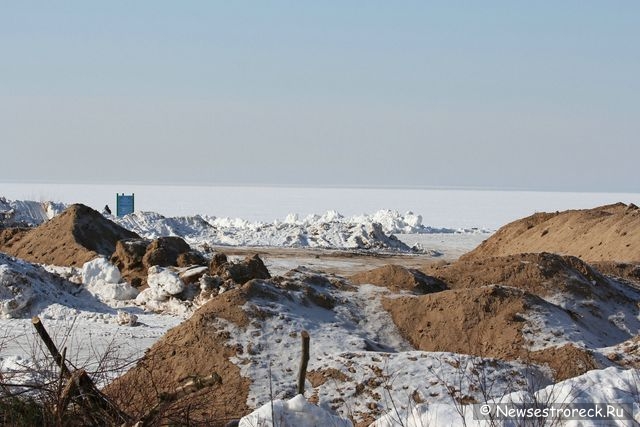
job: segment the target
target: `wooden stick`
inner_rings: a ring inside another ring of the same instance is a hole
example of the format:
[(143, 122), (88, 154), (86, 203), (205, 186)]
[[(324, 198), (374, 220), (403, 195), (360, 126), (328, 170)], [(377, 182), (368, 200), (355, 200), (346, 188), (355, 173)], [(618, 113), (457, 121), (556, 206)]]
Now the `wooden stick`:
[(66, 378), (71, 376), (69, 369), (68, 369), (62, 356), (55, 345), (38, 316), (34, 316), (32, 319), (32, 323), (34, 326), (40, 337), (53, 357), (56, 364), (60, 367), (62, 375)]
[(300, 370), (298, 375), (297, 394), (304, 394), (305, 382), (307, 366), (308, 366), (309, 356), (310, 337), (308, 332), (304, 329), (301, 333), (302, 341), (302, 350)]
[[(61, 369), (61, 375), (66, 378), (73, 378), (75, 386), (69, 385), (69, 393), (76, 391), (84, 402), (87, 407), (92, 410), (87, 413), (95, 422), (104, 421), (103, 417), (114, 418), (119, 420), (128, 421), (129, 419), (128, 415), (119, 409), (113, 406), (108, 400), (96, 387), (94, 383), (85, 370), (81, 369), (77, 371), (72, 375), (65, 363), (65, 359), (59, 352), (53, 341), (46, 330), (39, 317), (35, 316), (32, 319), (32, 323), (54, 359), (56, 363)], [(95, 411), (96, 409), (103, 411), (102, 415)]]

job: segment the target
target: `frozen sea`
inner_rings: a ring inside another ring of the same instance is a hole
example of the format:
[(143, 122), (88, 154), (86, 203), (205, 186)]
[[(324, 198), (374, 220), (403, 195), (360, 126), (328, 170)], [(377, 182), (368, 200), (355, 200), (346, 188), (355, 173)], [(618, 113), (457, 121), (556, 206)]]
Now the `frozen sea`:
[(322, 214), (332, 209), (346, 216), (370, 214), (382, 209), (396, 210), (401, 213), (409, 211), (422, 215), (424, 225), (440, 228), (477, 228), (495, 230), (506, 223), (536, 212), (589, 208), (605, 204), (619, 202), (640, 204), (640, 193), (605, 193), (437, 189), (363, 188), (274, 187), (254, 186), (183, 186), (177, 185), (73, 184), (0, 183), (0, 195), (12, 200), (54, 201), (68, 203), (83, 203), (100, 211), (107, 203), (114, 211), (116, 193), (135, 194), (136, 210), (156, 212), (166, 216), (187, 216), (197, 214), (269, 222), (283, 219), (292, 212), (302, 217), (312, 214)]

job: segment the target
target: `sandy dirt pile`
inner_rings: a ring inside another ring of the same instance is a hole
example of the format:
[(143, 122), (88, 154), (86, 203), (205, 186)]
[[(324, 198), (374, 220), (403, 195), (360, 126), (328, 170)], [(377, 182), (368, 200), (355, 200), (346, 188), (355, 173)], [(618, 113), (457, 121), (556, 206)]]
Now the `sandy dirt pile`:
[(424, 294), (441, 291), (446, 289), (446, 285), (443, 281), (427, 275), (417, 269), (413, 269), (398, 265), (387, 265), (368, 271), (359, 273), (352, 276), (348, 279), (355, 284), (371, 284), (388, 288), (393, 291), (407, 290), (419, 294)]
[(383, 306), (392, 316), (402, 335), (417, 349), (425, 351), (444, 351), (510, 360), (519, 360), (536, 364), (547, 364), (554, 371), (556, 380), (561, 380), (579, 375), (598, 366), (588, 351), (569, 345), (532, 352), (527, 350), (522, 330), (526, 320), (521, 314), (537, 308), (543, 308), (550, 305), (540, 298), (522, 290), (500, 286), (484, 286), (479, 288), (457, 289), (416, 297), (403, 297), (383, 300)]
[(271, 275), (261, 259), (257, 254), (245, 257), (244, 261), (238, 262), (230, 262), (224, 253), (215, 253), (209, 264), (209, 272), (213, 277), (217, 276), (226, 283), (230, 281), (234, 284), (244, 284), (253, 279), (270, 279)]
[[(280, 276), (268, 281), (251, 280), (243, 285), (216, 296), (196, 311), (192, 317), (170, 331), (148, 351), (135, 367), (107, 387), (105, 392), (128, 413), (137, 419), (161, 401), (162, 396), (175, 390), (188, 380), (216, 375), (220, 377), (217, 383), (168, 404), (163, 404), (155, 422), (169, 422), (173, 419), (184, 421), (186, 413), (195, 425), (224, 426), (230, 419), (238, 419), (250, 412), (247, 402), (251, 380), (241, 375), (239, 367), (231, 362), (229, 358), (258, 354), (259, 350), (249, 345), (244, 346), (234, 341), (230, 329), (240, 331), (256, 325), (273, 315), (259, 306), (257, 301), (263, 298), (274, 301), (286, 297), (291, 289), (299, 289), (301, 285), (287, 276)], [(305, 288), (305, 304), (310, 307), (317, 306), (330, 310), (337, 302), (316, 293), (310, 288)], [(309, 274), (304, 277), (313, 282), (327, 279)]]
[(627, 280), (633, 283), (637, 286), (640, 286), (640, 264), (632, 263), (624, 263), (609, 261), (600, 261), (598, 262), (592, 262), (591, 265), (599, 271), (604, 274)]
[[(573, 256), (562, 256), (545, 252), (539, 253), (518, 254), (480, 259), (466, 259), (444, 265), (433, 265), (426, 268), (424, 272), (446, 283), (448, 287), (456, 289), (461, 288), (474, 288), (494, 284), (499, 284), (518, 288), (533, 294), (544, 297), (560, 292), (566, 292), (576, 295), (584, 296), (594, 290), (601, 290), (608, 287), (608, 281), (604, 276), (588, 264)], [(587, 284), (596, 284), (599, 286), (591, 286)]]
[(574, 210), (552, 213), (538, 213), (503, 226), (493, 235), (474, 250), (465, 255), (461, 259), (478, 259), (490, 257), (532, 252), (550, 252), (576, 256), (588, 262), (601, 261), (630, 262), (640, 262), (640, 209), (632, 204), (619, 203), (585, 210)]
[[(592, 353), (606, 347), (615, 346), (631, 338), (638, 327), (637, 316), (638, 291), (623, 282), (607, 277), (576, 257), (544, 253), (534, 254), (530, 253), (480, 259), (465, 259), (446, 265), (432, 265), (425, 271), (447, 285), (450, 290), (417, 297), (386, 298), (383, 303), (404, 337), (418, 349), (428, 351), (448, 351), (500, 358), (505, 360), (518, 359), (538, 363), (547, 363), (555, 371), (557, 380), (581, 374), (599, 365)], [(619, 319), (624, 319), (625, 324), (616, 325)]]
[(0, 248), (2, 248), (6, 245), (11, 246), (9, 242), (14, 241), (12, 242), (16, 242), (25, 234), (32, 229), (24, 227), (11, 227), (9, 228), (0, 228)]
[(0, 251), (31, 262), (64, 266), (81, 266), (86, 262), (100, 255), (109, 256), (114, 252), (117, 241), (122, 239), (139, 238), (138, 235), (110, 221), (98, 212), (81, 204), (73, 204), (61, 214), (35, 228), (25, 232), (18, 232), (4, 242), (0, 241)]
[(197, 425), (223, 425), (230, 419), (239, 418), (249, 412), (246, 404), (250, 381), (240, 376), (239, 368), (229, 361), (229, 357), (236, 355), (237, 349), (227, 345), (228, 334), (213, 320), (221, 318), (240, 326), (248, 324), (249, 319), (241, 307), (246, 303), (251, 292), (251, 284), (228, 292), (213, 299), (194, 313), (192, 317), (170, 331), (148, 351), (135, 367), (106, 388), (105, 392), (124, 410), (135, 417), (140, 417), (157, 404), (164, 393), (170, 393), (190, 380), (217, 374), (220, 379), (213, 386), (205, 388), (169, 404), (162, 405), (159, 411), (165, 422), (189, 420)]
[[(161, 401), (161, 397), (192, 379), (218, 375), (219, 382), (160, 408), (164, 422), (184, 418), (188, 412), (190, 421), (218, 425), (246, 414), (256, 395), (255, 385), (264, 377), (273, 378), (275, 390), (283, 390), (284, 376), (263, 368), (271, 352), (291, 355), (291, 330), (309, 326), (349, 324), (353, 335), (345, 337), (336, 326), (328, 332), (315, 332), (313, 342), (329, 342), (356, 348), (334, 355), (324, 352), (323, 361), (357, 356), (352, 352), (384, 349), (391, 338), (402, 340), (406, 347), (429, 352), (450, 352), (550, 366), (556, 381), (578, 376), (592, 369), (614, 365), (630, 366), (640, 360), (640, 346), (634, 336), (640, 327), (637, 311), (640, 292), (625, 282), (611, 278), (575, 256), (580, 255), (601, 263), (632, 278), (637, 273), (633, 262), (640, 258), (633, 250), (640, 241), (640, 211), (633, 205), (618, 204), (589, 210), (547, 214), (537, 214), (505, 226), (473, 252), (450, 264), (434, 264), (421, 271), (391, 264), (343, 279), (300, 267), (273, 279), (259, 257), (247, 257), (242, 263), (230, 262), (223, 253), (214, 254), (200, 284), (213, 298), (197, 310), (193, 316), (157, 342), (129, 372), (108, 387), (107, 392), (129, 413), (139, 416)], [(360, 369), (357, 360), (351, 370), (338, 372), (332, 364), (324, 370), (311, 370), (310, 379), (314, 388), (321, 387), (326, 372), (332, 373), (334, 383), (348, 381), (344, 378)], [(398, 330), (373, 326), (384, 323), (376, 315), (390, 316)], [(144, 266), (148, 246), (135, 249), (137, 262)], [(361, 336), (358, 328), (364, 325), (372, 329)], [(627, 268), (616, 262), (629, 261)]]

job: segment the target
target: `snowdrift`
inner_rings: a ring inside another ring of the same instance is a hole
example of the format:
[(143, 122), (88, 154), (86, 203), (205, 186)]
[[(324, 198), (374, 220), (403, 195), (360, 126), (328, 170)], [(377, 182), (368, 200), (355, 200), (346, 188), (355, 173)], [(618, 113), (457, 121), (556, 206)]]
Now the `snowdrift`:
[[(428, 403), (415, 402), (407, 408), (397, 407), (392, 411), (372, 423), (370, 427), (410, 427), (443, 426), (510, 427), (526, 425), (550, 425), (583, 427), (620, 426), (629, 426), (637, 424), (640, 420), (638, 400), (639, 394), (637, 389), (638, 373), (632, 370), (622, 370), (614, 368), (589, 372), (581, 376), (548, 386), (534, 392), (528, 391), (511, 393), (496, 399), (488, 400), (489, 404), (509, 405), (510, 409), (519, 408), (557, 409), (556, 414), (544, 420), (528, 418), (522, 415), (517, 415), (507, 420), (500, 420), (495, 407), (489, 407), (490, 411), (487, 415), (483, 414), (481, 405), (465, 406), (458, 403), (444, 403), (436, 399)], [(268, 427), (274, 427), (273, 419), (279, 427), (318, 426), (353, 426), (349, 419), (333, 416), (330, 412), (308, 403), (302, 395), (298, 395), (288, 400), (277, 400), (270, 404), (266, 404), (249, 415), (240, 419), (239, 427), (250, 427), (258, 425)], [(571, 414), (583, 410), (595, 407), (600, 404), (603, 415), (589, 419), (571, 419)], [(606, 414), (603, 402), (616, 402), (617, 406), (611, 415)]]
[(392, 250), (410, 252), (411, 248), (400, 241), (392, 234), (398, 228), (385, 229), (381, 223), (374, 221), (372, 217), (346, 218), (332, 211), (322, 216), (312, 216), (299, 221), (296, 216), (289, 216), (285, 221), (270, 223), (254, 223), (237, 219), (206, 217), (199, 216), (167, 218), (155, 213), (137, 212), (116, 220), (123, 226), (134, 231), (147, 238), (154, 238), (162, 236), (180, 236), (193, 245), (205, 242), (209, 245), (236, 246), (262, 246), (378, 250)]
[(5, 227), (31, 227), (36, 226), (54, 217), (62, 212), (66, 208), (65, 204), (46, 201), (47, 202), (25, 201), (16, 201), (8, 200), (4, 197), (0, 197), (0, 228)]
[[(81, 268), (44, 266), (36, 265), (0, 253), (0, 371), (5, 382), (12, 384), (26, 384), (42, 380), (43, 375), (59, 376), (59, 372), (46, 359), (48, 353), (41, 348), (31, 322), (32, 316), (39, 316), (45, 324), (55, 342), (68, 348), (67, 358), (73, 365), (85, 367), (89, 372), (101, 366), (103, 356), (108, 355), (114, 368), (99, 373), (101, 380), (109, 382), (122, 373), (122, 367), (141, 356), (146, 349), (170, 328), (179, 323), (184, 318), (146, 313), (134, 304), (132, 299), (138, 292), (126, 283), (120, 282), (118, 270), (102, 258), (88, 262)], [(48, 366), (57, 372), (44, 373)]]
[(35, 315), (43, 315), (48, 318), (62, 318), (71, 317), (79, 310), (84, 310), (98, 314), (103, 313), (116, 312), (109, 307), (86, 295), (81, 295), (83, 289), (77, 284), (64, 279), (59, 275), (47, 271), (42, 267), (0, 253), (0, 315), (4, 318), (29, 318)]

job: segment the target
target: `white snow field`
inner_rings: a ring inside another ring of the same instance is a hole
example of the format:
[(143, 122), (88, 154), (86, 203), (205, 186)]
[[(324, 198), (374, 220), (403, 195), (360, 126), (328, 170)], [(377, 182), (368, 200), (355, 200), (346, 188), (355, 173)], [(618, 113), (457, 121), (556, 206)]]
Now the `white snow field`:
[(133, 304), (137, 291), (125, 283), (111, 283), (119, 279), (119, 273), (115, 274), (113, 266), (101, 258), (90, 262), (82, 270), (63, 267), (35, 265), (0, 253), (0, 369), (8, 382), (29, 382), (29, 376), (37, 366), (44, 366), (49, 356), (41, 343), (31, 322), (31, 316), (39, 316), (49, 333), (60, 348), (67, 347), (67, 359), (75, 366), (87, 368), (88, 372), (97, 369), (102, 357), (108, 353), (115, 369), (121, 363), (120, 369), (106, 374), (103, 380), (108, 380), (122, 373), (125, 361), (129, 363), (139, 357), (170, 328), (179, 324), (186, 317), (148, 312)]
[[(476, 402), (552, 402), (569, 407), (597, 403), (625, 404), (625, 417), (613, 420), (561, 420), (547, 425), (588, 426), (630, 426), (639, 424), (640, 376), (638, 370), (609, 367), (552, 385), (549, 371), (533, 366), (443, 352), (414, 351), (398, 332), (379, 300), (390, 291), (366, 284), (346, 292), (314, 285), (315, 290), (341, 302), (332, 310), (304, 305), (303, 295), (292, 292), (289, 298), (254, 300), (244, 309), (276, 313), (244, 331), (219, 319), (238, 345), (257, 350), (234, 358), (243, 375), (253, 379), (247, 404), (256, 411), (241, 420), (240, 426), (294, 426), (348, 426), (350, 415), (376, 413), (374, 426), (524, 426), (524, 420), (479, 420), (472, 407), (458, 404), (461, 398)], [(179, 235), (192, 245), (267, 246), (427, 253), (438, 245), (462, 254), (504, 223), (538, 211), (583, 208), (620, 201), (640, 204), (639, 194), (603, 194), (437, 190), (323, 189), (236, 187), (85, 186), (0, 184), (0, 220), (9, 225), (36, 225), (60, 213), (68, 203), (81, 202), (100, 210), (107, 202), (113, 210), (115, 192), (135, 192), (138, 211), (116, 221), (146, 237)], [(67, 347), (67, 357), (76, 367), (98, 368), (106, 351), (117, 361), (131, 361), (139, 357), (170, 328), (184, 321), (196, 307), (173, 298), (181, 285), (173, 274), (161, 269), (153, 271), (149, 290), (140, 293), (122, 281), (117, 270), (103, 258), (94, 259), (81, 269), (35, 265), (0, 254), (0, 372), (14, 384), (28, 384), (35, 369), (47, 358), (31, 323), (31, 316), (39, 316), (59, 347)], [(599, 347), (603, 356), (609, 340), (574, 328), (573, 322), (562, 312), (535, 312), (528, 320), (532, 349), (564, 343), (565, 337)], [(299, 335), (301, 329), (310, 331), (312, 352), (308, 370), (340, 375), (339, 381), (329, 377), (314, 387), (307, 378), (308, 395), (296, 397), (289, 367), (299, 361)], [(637, 329), (640, 321), (635, 307), (610, 307), (601, 313), (609, 335), (627, 327)], [(289, 277), (302, 279), (317, 272), (298, 267)], [(574, 305), (557, 294), (553, 302), (561, 307)], [(123, 372), (117, 369), (100, 378), (103, 383)], [(317, 259), (313, 267), (322, 270), (322, 259)], [(581, 306), (586, 315), (589, 307), (585, 301)]]

